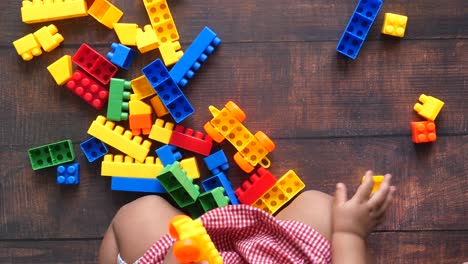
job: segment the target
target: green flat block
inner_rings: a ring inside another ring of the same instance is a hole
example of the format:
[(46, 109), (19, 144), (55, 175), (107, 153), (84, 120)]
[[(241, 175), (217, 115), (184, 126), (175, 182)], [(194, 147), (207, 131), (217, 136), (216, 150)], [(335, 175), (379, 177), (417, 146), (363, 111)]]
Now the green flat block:
[(28, 153), (31, 163), (32, 169), (37, 170), (58, 165), (70, 162), (75, 159), (75, 155), (73, 147), (71, 140), (62, 141), (29, 149)]
[(197, 201), (183, 208), (182, 208), (192, 219), (196, 219), (198, 218), (205, 213), (201, 204), (199, 200), (197, 200)]
[(220, 187), (216, 187), (218, 188), (213, 189), (208, 192), (202, 193), (199, 197), (199, 201), (204, 211), (207, 212), (213, 209), (228, 205), (230, 201), (228, 197), (224, 195), (224, 188)]
[(186, 176), (186, 172), (181, 168), (179, 162), (175, 162), (167, 166), (158, 174), (157, 178), (161, 184), (176, 202), (180, 207), (184, 207), (195, 202), (200, 195), (199, 186), (193, 184), (193, 179)]
[(128, 120), (128, 101), (130, 100), (131, 82), (127, 81), (123, 79), (112, 78), (110, 82), (108, 105), (107, 113), (106, 117), (108, 120), (117, 121)]

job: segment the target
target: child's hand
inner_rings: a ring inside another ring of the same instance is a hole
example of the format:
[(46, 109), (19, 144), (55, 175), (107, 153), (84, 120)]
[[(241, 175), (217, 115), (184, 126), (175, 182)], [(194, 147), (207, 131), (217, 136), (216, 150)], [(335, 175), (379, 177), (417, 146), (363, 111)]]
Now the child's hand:
[(373, 186), (373, 173), (369, 170), (365, 176), (365, 181), (358, 189), (355, 195), (349, 201), (347, 198), (346, 186), (342, 183), (337, 184), (333, 207), (333, 233), (348, 233), (353, 234), (365, 239), (374, 228), (384, 221), (385, 213), (393, 198), (393, 194), (396, 190), (394, 186), (390, 186), (391, 178), (391, 174), (386, 174), (384, 179), (378, 190), (370, 197)]

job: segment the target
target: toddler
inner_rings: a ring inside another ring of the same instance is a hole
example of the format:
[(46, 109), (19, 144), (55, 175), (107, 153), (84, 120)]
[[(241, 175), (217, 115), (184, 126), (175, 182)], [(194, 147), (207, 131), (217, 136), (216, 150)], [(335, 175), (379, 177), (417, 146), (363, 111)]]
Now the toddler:
[[(370, 232), (384, 220), (386, 211), (392, 201), (395, 187), (391, 185), (391, 175), (387, 174), (378, 190), (371, 195), (373, 185), (372, 172), (368, 170), (364, 181), (352, 198), (348, 200), (345, 184), (337, 183), (335, 197), (316, 191), (305, 191), (274, 217), (256, 208), (246, 205), (225, 206), (208, 212), (200, 217), (210, 237), (226, 263), (285, 263), (370, 263), (366, 247), (366, 239)], [(177, 263), (170, 249), (175, 240), (168, 235), (168, 226), (172, 217), (183, 213), (158, 196), (145, 196), (122, 207), (116, 214), (104, 236), (99, 253), (99, 263), (107, 264), (144, 263)]]

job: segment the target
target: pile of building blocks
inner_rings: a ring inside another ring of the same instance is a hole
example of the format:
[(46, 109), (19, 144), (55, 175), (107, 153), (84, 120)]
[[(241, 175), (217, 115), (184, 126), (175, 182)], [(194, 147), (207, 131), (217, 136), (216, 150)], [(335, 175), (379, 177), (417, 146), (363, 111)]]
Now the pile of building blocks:
[(434, 97), (421, 94), (419, 98), (420, 103), (416, 103), (413, 108), (419, 115), (426, 119), (426, 121), (419, 121), (411, 122), (412, 136), (412, 141), (415, 143), (427, 143), (436, 141), (437, 138), (436, 133), (436, 129), (435, 120), (442, 108), (444, 104), (444, 102)]

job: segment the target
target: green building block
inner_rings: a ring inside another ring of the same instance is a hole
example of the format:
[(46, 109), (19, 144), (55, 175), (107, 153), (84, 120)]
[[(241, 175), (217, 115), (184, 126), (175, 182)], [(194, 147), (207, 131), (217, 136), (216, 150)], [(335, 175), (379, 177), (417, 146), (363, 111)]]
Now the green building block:
[(157, 178), (169, 194), (175, 201), (179, 207), (183, 208), (195, 202), (200, 195), (199, 186), (193, 184), (193, 179), (186, 176), (186, 171), (181, 168), (179, 162), (175, 162), (165, 167), (158, 175)]
[(58, 165), (65, 163), (71, 162), (75, 159), (75, 155), (73, 147), (71, 140), (65, 140), (58, 142), (54, 143), (33, 148), (29, 149), (28, 152), (32, 167), (33, 170), (37, 170)]
[(221, 207), (228, 205), (230, 201), (228, 197), (224, 195), (224, 191), (225, 191), (223, 187), (217, 187), (207, 192), (203, 193), (199, 196), (199, 201), (204, 211), (207, 212), (213, 209)]
[(123, 79), (112, 78), (110, 82), (109, 96), (108, 101), (107, 118), (108, 120), (117, 121), (128, 120), (128, 108), (129, 110), (128, 101), (130, 100), (131, 88), (131, 82)]
[(200, 202), (200, 200), (197, 200), (197, 201), (181, 209), (185, 212), (193, 219), (197, 219), (198, 218), (205, 213), (205, 212)]

